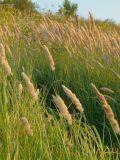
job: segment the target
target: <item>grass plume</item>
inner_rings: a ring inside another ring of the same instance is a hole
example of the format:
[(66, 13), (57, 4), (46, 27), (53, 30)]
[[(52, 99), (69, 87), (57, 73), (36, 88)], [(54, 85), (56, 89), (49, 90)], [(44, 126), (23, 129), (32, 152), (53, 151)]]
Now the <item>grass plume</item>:
[(58, 95), (54, 96), (53, 94), (52, 98), (53, 96), (53, 101), (59, 110), (61, 115), (67, 120), (69, 125), (72, 125), (72, 118), (69, 112), (67, 107), (64, 102), (62, 98)]
[(38, 91), (36, 91), (32, 83), (27, 75), (23, 72), (21, 74), (24, 81), (26, 85), (30, 95), (35, 102), (38, 98), (38, 93), (39, 95)]
[(106, 115), (108, 119), (111, 124), (112, 127), (115, 132), (115, 133), (120, 134), (120, 129), (118, 121), (116, 120), (113, 112), (110, 105), (108, 103), (103, 94), (101, 94), (94, 84), (91, 84), (92, 89), (93, 89), (97, 96), (105, 111)]
[(53, 72), (54, 70), (55, 72), (55, 63), (51, 53), (50, 52), (47, 46), (45, 44), (43, 47), (46, 52), (47, 55), (49, 60), (50, 66)]
[(73, 92), (65, 86), (63, 84), (62, 87), (67, 96), (71, 99), (72, 103), (76, 105), (74, 106), (78, 109), (76, 110), (79, 110), (80, 113), (83, 113), (84, 109), (83, 109), (82, 105), (79, 100)]
[(33, 136), (33, 132), (31, 128), (27, 118), (26, 117), (22, 117), (21, 120), (23, 127), (27, 135), (32, 136)]

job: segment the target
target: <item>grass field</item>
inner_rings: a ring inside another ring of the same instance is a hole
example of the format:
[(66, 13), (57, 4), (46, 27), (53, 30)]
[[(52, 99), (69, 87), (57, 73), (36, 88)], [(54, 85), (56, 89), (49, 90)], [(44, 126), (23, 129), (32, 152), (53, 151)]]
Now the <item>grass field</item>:
[(88, 20), (76, 19), (67, 19), (51, 15), (24, 14), (10, 9), (6, 10), (0, 8), (0, 95), (0, 159), (3, 160), (59, 160), (120, 160), (120, 130), (119, 126), (120, 120), (120, 31), (119, 26), (114, 26), (107, 24), (107, 29), (102, 22), (98, 23), (90, 16)]

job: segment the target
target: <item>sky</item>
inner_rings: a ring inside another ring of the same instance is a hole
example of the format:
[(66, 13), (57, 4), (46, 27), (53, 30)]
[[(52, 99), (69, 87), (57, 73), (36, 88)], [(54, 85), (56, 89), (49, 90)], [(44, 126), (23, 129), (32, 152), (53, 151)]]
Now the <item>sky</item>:
[[(73, 2), (78, 4), (78, 15), (83, 16), (81, 17), (87, 18), (89, 14), (88, 15), (89, 10), (92, 14), (94, 18), (103, 20), (107, 19), (111, 19), (116, 22), (119, 23), (120, 23), (120, 0), (70, 0), (71, 3), (73, 3)], [(51, 11), (56, 12), (58, 10), (59, 6), (62, 6), (64, 0), (34, 0), (32, 1), (38, 4), (39, 4), (41, 10), (43, 9), (48, 10), (50, 9)]]

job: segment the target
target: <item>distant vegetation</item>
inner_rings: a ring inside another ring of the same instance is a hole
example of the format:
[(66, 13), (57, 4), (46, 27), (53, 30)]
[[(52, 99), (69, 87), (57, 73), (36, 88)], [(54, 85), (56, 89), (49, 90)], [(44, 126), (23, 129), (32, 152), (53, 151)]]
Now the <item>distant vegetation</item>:
[(31, 0), (2, 0), (4, 1), (0, 1), (0, 4), (7, 5), (12, 5), (13, 7), (22, 11), (28, 11), (32, 12), (36, 11), (36, 8), (34, 2), (33, 4)]
[(62, 7), (60, 7), (59, 12), (60, 14), (65, 16), (70, 17), (76, 16), (76, 14), (78, 6), (76, 3), (71, 4), (69, 0), (65, 0)]

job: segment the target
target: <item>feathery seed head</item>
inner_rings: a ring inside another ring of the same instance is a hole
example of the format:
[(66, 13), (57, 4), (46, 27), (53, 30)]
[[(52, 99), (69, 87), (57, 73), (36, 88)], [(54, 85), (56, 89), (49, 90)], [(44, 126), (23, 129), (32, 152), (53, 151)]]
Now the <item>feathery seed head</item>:
[(101, 91), (107, 92), (111, 94), (115, 93), (114, 92), (114, 91), (108, 88), (104, 87), (100, 88)]
[(51, 53), (50, 52), (47, 46), (45, 44), (43, 47), (46, 52), (46, 53), (48, 57), (49, 61), (52, 71), (55, 71), (55, 63)]
[(59, 110), (61, 115), (67, 120), (69, 125), (72, 125), (72, 119), (71, 115), (68, 110), (67, 107), (64, 102), (62, 98), (58, 95), (54, 96), (53, 94), (52, 98), (53, 96), (53, 101)]
[(26, 117), (22, 117), (21, 120), (23, 126), (25, 130), (27, 135), (32, 136), (33, 136), (33, 131), (32, 131), (29, 123)]
[(21, 75), (26, 85), (30, 95), (33, 99), (35, 102), (38, 98), (38, 93), (39, 95), (38, 91), (39, 90), (35, 91), (34, 87), (29, 78), (23, 71), (21, 74)]
[(18, 89), (19, 89), (18, 93), (19, 97), (21, 97), (23, 89), (23, 87), (21, 83), (19, 83)]
[(73, 92), (65, 86), (63, 84), (62, 87), (67, 96), (71, 99), (72, 103), (75, 104), (76, 107), (82, 114), (84, 110), (82, 106), (82, 105), (79, 100)]
[(2, 43), (0, 43), (0, 57), (4, 57), (5, 59), (5, 49)]
[(106, 99), (103, 94), (101, 94), (94, 84), (91, 84), (91, 85), (93, 89), (97, 95), (99, 100), (101, 103), (104, 109), (105, 109), (106, 115), (112, 127), (116, 134), (120, 134), (120, 128), (117, 120), (116, 120), (113, 112), (110, 105), (108, 103)]
[(7, 75), (8, 76), (13, 75), (10, 65), (9, 65), (7, 60), (1, 57), (0, 61), (1, 63), (2, 68), (3, 68)]
[(3, 45), (2, 44), (1, 42), (0, 44), (0, 61), (1, 65), (5, 72), (6, 72), (7, 76), (13, 75), (10, 65), (9, 65), (5, 55), (5, 49)]

